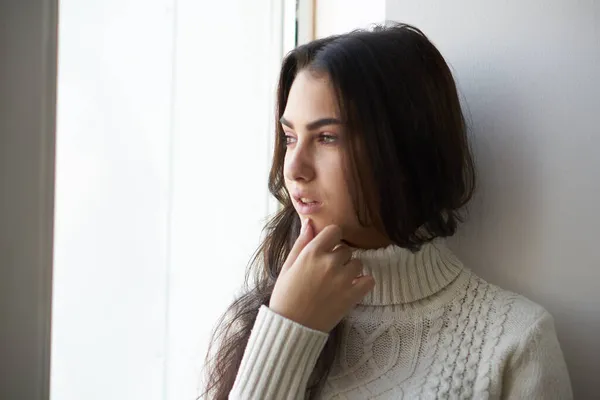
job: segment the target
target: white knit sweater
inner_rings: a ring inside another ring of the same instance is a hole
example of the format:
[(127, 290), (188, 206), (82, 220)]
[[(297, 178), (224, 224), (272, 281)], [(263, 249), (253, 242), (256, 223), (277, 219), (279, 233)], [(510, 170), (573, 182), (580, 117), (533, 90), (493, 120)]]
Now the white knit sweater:
[[(572, 399), (572, 393), (568, 373), (555, 331), (552, 317), (540, 306), (519, 295), (506, 291), (486, 282), (464, 267), (440, 240), (425, 245), (416, 255), (395, 245), (375, 250), (357, 250), (353, 255), (363, 260), (364, 272), (375, 276), (376, 288), (341, 322), (343, 331), (340, 347), (320, 399), (472, 399)], [(230, 399), (304, 399), (308, 380), (328, 337), (326, 333), (313, 330), (285, 318), (262, 306), (249, 339)]]

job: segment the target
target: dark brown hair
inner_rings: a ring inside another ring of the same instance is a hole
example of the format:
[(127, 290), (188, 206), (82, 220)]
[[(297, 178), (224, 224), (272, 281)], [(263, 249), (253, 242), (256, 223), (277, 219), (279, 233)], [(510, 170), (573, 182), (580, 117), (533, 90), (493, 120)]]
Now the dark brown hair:
[[(344, 128), (352, 144), (348, 152), (353, 180), (352, 195), (359, 221), (365, 225), (376, 215), (381, 221), (386, 236), (399, 246), (416, 251), (423, 244), (437, 237), (446, 237), (454, 234), (461, 219), (460, 211), (472, 196), (475, 184), (474, 166), (467, 139), (466, 127), (453, 77), (448, 66), (437, 49), (419, 29), (405, 23), (360, 30), (314, 41), (296, 48), (286, 56), (282, 63), (277, 94), (276, 137), (272, 166), (269, 178), (269, 189), (281, 205), (281, 209), (265, 226), (266, 235), (247, 270), (244, 291), (226, 311), (214, 332), (205, 367), (208, 373), (205, 392), (212, 399), (226, 399), (232, 387), (260, 306), (268, 304), (281, 267), (299, 233), (300, 223), (284, 184), (283, 165), (286, 149), (283, 130), (278, 122), (284, 111), (291, 86), (299, 71), (306, 70), (317, 75), (327, 76), (336, 92)], [(309, 381), (306, 398), (315, 398), (327, 377), (339, 344), (339, 332), (337, 327), (332, 331)], [(373, 191), (375, 202), (365, 198), (365, 193)], [(361, 163), (357, 162), (359, 150)]]

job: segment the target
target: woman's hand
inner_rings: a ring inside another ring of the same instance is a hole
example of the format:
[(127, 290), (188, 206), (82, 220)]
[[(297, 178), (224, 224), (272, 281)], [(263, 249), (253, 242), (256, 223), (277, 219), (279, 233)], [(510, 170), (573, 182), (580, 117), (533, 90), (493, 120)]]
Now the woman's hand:
[(269, 307), (275, 312), (306, 327), (328, 333), (340, 322), (343, 317), (373, 289), (375, 282), (371, 275), (361, 276), (362, 266), (359, 260), (351, 259), (352, 253), (349, 247), (341, 242), (342, 236), (341, 229), (335, 225), (329, 225), (315, 237), (311, 221), (307, 220), (303, 225), (301, 232), (288, 257), (276, 282), (270, 301)]

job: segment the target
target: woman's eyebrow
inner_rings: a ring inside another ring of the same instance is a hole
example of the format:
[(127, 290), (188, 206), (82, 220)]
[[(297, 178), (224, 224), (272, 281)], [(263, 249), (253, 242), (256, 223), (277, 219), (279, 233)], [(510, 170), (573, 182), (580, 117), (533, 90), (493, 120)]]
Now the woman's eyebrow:
[[(312, 131), (328, 125), (340, 125), (343, 123), (339, 119), (335, 118), (323, 118), (312, 122), (306, 125), (306, 129)], [(281, 117), (280, 121), (282, 125), (284, 125), (294, 130), (294, 125), (289, 121), (283, 117)]]

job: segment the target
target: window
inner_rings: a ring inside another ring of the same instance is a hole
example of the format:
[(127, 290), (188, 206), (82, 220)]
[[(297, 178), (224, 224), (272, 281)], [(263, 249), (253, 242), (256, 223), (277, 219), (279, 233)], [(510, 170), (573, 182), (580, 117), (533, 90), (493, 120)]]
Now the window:
[(55, 243), (51, 394), (52, 400), (99, 399), (192, 399), (197, 397), (203, 359), (213, 325), (239, 288), (247, 262), (258, 244), (260, 231), (267, 215), (276, 209), (266, 187), (272, 144), (274, 92), (282, 54), (293, 46), (295, 1), (269, 0), (265, 2), (173, 0), (104, 0), (90, 1), (64, 0), (60, 2)]

